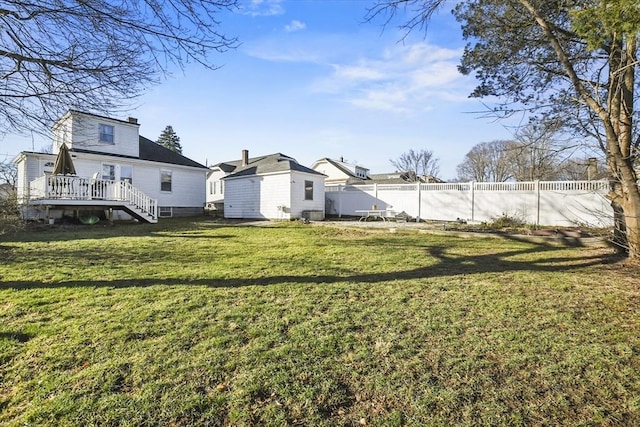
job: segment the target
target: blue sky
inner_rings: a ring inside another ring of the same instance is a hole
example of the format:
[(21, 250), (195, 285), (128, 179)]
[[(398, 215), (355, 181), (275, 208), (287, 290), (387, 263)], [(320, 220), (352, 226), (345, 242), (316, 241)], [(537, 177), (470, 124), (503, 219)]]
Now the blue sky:
[[(223, 68), (213, 71), (194, 65), (176, 73), (141, 97), (129, 114), (139, 119), (141, 134), (155, 141), (166, 125), (171, 125), (180, 137), (185, 155), (204, 164), (239, 159), (242, 149), (248, 149), (251, 156), (283, 152), (308, 166), (322, 157), (338, 158), (367, 167), (374, 173), (394, 171), (390, 161), (410, 149), (430, 149), (440, 160), (441, 178), (454, 179), (457, 166), (472, 146), (480, 142), (511, 138), (512, 128), (473, 112), (483, 111), (481, 101), (467, 98), (475, 84), (473, 77), (462, 76), (456, 70), (464, 44), (459, 26), (446, 7), (435, 18), (427, 33), (414, 33), (401, 42), (403, 34), (392, 25), (382, 31), (382, 21), (364, 22), (365, 15), (374, 0), (245, 0), (241, 11), (220, 16), (222, 33), (240, 38), (242, 45), (237, 49), (211, 58)], [(24, 150), (39, 149), (44, 142), (7, 134), (0, 142), (0, 160)]]

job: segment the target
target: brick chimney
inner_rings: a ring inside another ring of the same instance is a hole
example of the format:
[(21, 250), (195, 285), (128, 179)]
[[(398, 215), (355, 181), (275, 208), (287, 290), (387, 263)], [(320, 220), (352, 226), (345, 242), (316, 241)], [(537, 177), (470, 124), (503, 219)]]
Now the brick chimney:
[(133, 117), (128, 117), (128, 122), (132, 124), (138, 124), (138, 119)]
[(248, 165), (249, 153), (247, 149), (243, 149), (242, 152), (242, 166), (246, 166)]

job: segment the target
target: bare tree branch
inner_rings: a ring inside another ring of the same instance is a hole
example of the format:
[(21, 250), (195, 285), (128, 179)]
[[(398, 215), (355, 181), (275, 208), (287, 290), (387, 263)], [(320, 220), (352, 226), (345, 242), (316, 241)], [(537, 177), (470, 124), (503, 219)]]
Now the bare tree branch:
[(238, 0), (125, 0), (118, 2), (103, 0), (46, 0), (35, 2), (3, 1), (0, 10), (0, 127), (4, 132), (12, 131), (25, 132), (31, 130), (46, 132), (53, 121), (70, 108), (103, 114), (111, 114), (126, 107), (147, 88), (169, 75), (173, 68), (181, 68), (194, 61), (210, 69), (218, 68), (211, 60), (212, 53), (221, 53), (238, 46), (238, 39), (221, 34), (218, 15), (235, 10)]
[(400, 155), (397, 160), (390, 159), (391, 164), (400, 172), (404, 174), (407, 181), (412, 182), (423, 181), (430, 178), (437, 178), (439, 174), (439, 160), (434, 155), (432, 151), (423, 149), (418, 151), (411, 149), (409, 151)]

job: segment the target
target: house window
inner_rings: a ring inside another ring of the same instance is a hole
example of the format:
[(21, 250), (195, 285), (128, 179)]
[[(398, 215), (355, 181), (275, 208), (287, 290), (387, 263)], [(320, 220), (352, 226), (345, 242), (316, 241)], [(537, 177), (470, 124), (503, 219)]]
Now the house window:
[(99, 127), (99, 141), (102, 142), (112, 144), (114, 143), (114, 126), (110, 125), (100, 124)]
[(313, 200), (313, 181), (305, 180), (305, 184), (304, 188), (305, 192), (305, 200)]
[(221, 181), (212, 181), (210, 182), (209, 183), (209, 193), (212, 194), (218, 194), (222, 195), (223, 193), (223, 182)]
[(161, 191), (168, 191), (168, 192), (172, 191), (172, 171), (170, 170), (160, 170)]
[(120, 165), (120, 181), (125, 181), (129, 183), (130, 185), (132, 182), (132, 166), (128, 165)]
[(116, 168), (114, 164), (103, 164), (102, 167), (102, 180), (109, 180), (114, 181), (116, 178)]
[(48, 161), (44, 163), (43, 168), (44, 172), (52, 172), (55, 165), (54, 162)]
[(158, 207), (158, 216), (161, 217), (172, 217), (172, 207)]

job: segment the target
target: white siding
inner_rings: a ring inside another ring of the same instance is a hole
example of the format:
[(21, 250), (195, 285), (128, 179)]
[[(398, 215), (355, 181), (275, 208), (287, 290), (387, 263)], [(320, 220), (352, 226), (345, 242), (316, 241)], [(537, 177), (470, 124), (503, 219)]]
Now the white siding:
[[(207, 175), (206, 190), (206, 203), (213, 203), (222, 202), (224, 198), (224, 194), (223, 191), (224, 187), (224, 183), (221, 179), (227, 174), (218, 168), (210, 169)], [(216, 191), (212, 191), (213, 188)]]
[[(324, 213), (325, 200), (324, 189), (324, 176), (297, 172), (288, 172), (280, 174), (234, 178), (225, 180), (224, 214), (226, 218), (267, 219), (280, 219), (301, 218), (304, 211), (320, 211)], [(313, 200), (305, 200), (305, 181), (313, 181)]]
[(322, 160), (313, 165), (312, 169), (322, 174), (327, 175), (326, 180), (327, 183), (346, 183), (350, 178), (350, 176), (346, 174), (341, 170), (334, 165), (330, 163), (325, 160)]
[[(74, 163), (79, 176), (90, 177), (96, 172), (100, 172), (103, 163), (115, 164), (118, 166), (127, 165), (132, 167), (132, 184), (150, 197), (158, 200), (158, 206), (185, 207), (204, 207), (205, 198), (204, 187), (206, 176), (205, 169), (128, 159), (122, 159), (115, 157), (94, 155), (87, 159), (88, 155), (78, 153)], [(170, 192), (160, 190), (160, 169), (172, 171), (172, 188)]]
[(55, 162), (55, 156), (51, 154), (37, 153), (23, 153), (17, 158), (20, 159), (16, 162), (18, 170), (17, 191), (18, 200), (27, 200), (29, 193), (29, 183), (33, 180), (45, 174), (45, 170), (49, 172), (49, 168), (45, 168), (45, 164), (49, 162)]
[[(113, 154), (135, 157), (139, 157), (139, 125), (111, 119), (99, 117), (76, 112), (70, 112), (57, 123), (53, 129), (54, 133), (53, 146), (54, 153), (56, 154), (62, 142), (67, 143), (70, 148), (77, 148)], [(99, 124), (110, 125), (114, 127), (114, 140), (113, 144), (99, 141)]]
[(270, 219), (286, 219), (290, 218), (291, 200), (291, 176), (289, 172), (281, 174), (244, 177), (225, 180), (224, 218)]
[[(291, 200), (290, 205), (292, 218), (301, 218), (303, 211), (320, 211), (324, 212), (325, 206), (325, 190), (324, 185), (325, 181), (325, 177), (321, 176), (298, 172), (293, 172), (291, 178)], [(305, 200), (305, 181), (313, 181), (313, 200)]]
[[(204, 208), (205, 200), (205, 190), (204, 185), (206, 181), (206, 169), (184, 167), (175, 165), (157, 164), (145, 164), (143, 165), (137, 165), (134, 169), (134, 186), (138, 187), (149, 196), (158, 200), (158, 206), (185, 207), (195, 207)], [(160, 170), (169, 170), (172, 172), (172, 187), (170, 192), (160, 190)]]

